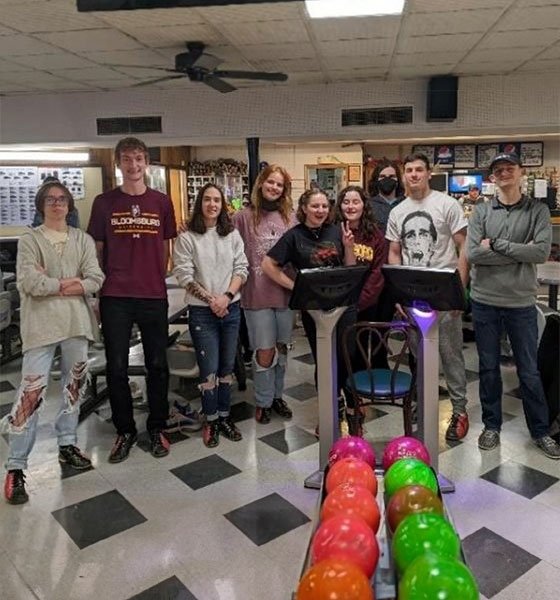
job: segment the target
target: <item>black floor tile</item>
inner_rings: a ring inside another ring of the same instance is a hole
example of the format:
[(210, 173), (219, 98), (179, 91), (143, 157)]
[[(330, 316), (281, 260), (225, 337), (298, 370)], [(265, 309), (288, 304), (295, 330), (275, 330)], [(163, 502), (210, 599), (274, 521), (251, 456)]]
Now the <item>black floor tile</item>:
[(478, 584), (480, 593), (490, 599), (540, 562), (538, 558), (511, 542), (486, 528), (482, 528), (465, 538), (462, 542), (462, 547), (467, 563), (472, 570)]
[(52, 512), (53, 517), (57, 520), (77, 546), (81, 549), (129, 529), (148, 520), (129, 502), (116, 490), (113, 490), (100, 495)]
[(364, 409), (364, 422), (369, 422), (387, 415), (388, 413), (385, 411), (377, 408), (373, 406), (365, 406)]
[(293, 361), (294, 360), (304, 363), (304, 364), (313, 365), (315, 364), (312, 353), (308, 353), (295, 357), (293, 357)]
[[(145, 452), (150, 452), (150, 441), (149, 434), (145, 431), (137, 435), (138, 439), (137, 446)], [(177, 431), (170, 433), (166, 431), (165, 435), (171, 444), (174, 444), (190, 438), (188, 434)]]
[(2, 380), (4, 381), (0, 381), (0, 393), (5, 392), (12, 391), (16, 389), (12, 384), (11, 382), (7, 380)]
[(177, 577), (173, 576), (144, 591), (129, 598), (128, 600), (197, 600), (195, 596), (191, 593)]
[(533, 498), (547, 489), (559, 481), (559, 478), (555, 477), (513, 461), (508, 461), (489, 471), (482, 475), (481, 478), (505, 488), (529, 499)]
[(66, 479), (85, 473), (89, 471), (94, 470), (94, 467), (92, 466), (86, 469), (78, 470), (73, 468), (65, 463), (60, 463), (61, 479)]
[(288, 454), (318, 442), (317, 438), (303, 429), (297, 426), (292, 426), (258, 438), (263, 442), (285, 454)]
[(310, 521), (307, 516), (276, 492), (223, 515), (258, 546), (265, 544), (294, 529)]
[(231, 405), (230, 410), (230, 415), (234, 422), (238, 422), (249, 419), (254, 418), (255, 411), (255, 407), (251, 404), (243, 401)]
[(297, 400), (303, 401), (315, 397), (317, 394), (315, 386), (309, 383), (305, 382), (291, 387), (284, 390), (285, 394)]
[(212, 484), (241, 473), (240, 469), (215, 454), (172, 469), (171, 473), (177, 477), (192, 489), (197, 490)]

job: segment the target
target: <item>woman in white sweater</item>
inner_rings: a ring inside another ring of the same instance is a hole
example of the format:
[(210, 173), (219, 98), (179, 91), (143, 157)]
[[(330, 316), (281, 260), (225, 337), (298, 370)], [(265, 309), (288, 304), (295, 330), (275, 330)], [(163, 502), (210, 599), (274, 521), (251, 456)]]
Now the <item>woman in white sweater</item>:
[(241, 433), (230, 418), (232, 374), (237, 346), (240, 318), (239, 290), (247, 278), (248, 264), (240, 234), (233, 226), (229, 217), (223, 191), (214, 184), (206, 184), (198, 193), (188, 227), (188, 231), (181, 233), (175, 244), (173, 256), (174, 272), (180, 286), (186, 289), (189, 308), (189, 329), (196, 353), (201, 378), (202, 410), (204, 414), (203, 441), (208, 448), (218, 446), (220, 433), (234, 442), (242, 439)]
[(97, 260), (94, 242), (91, 237), (82, 231), (67, 225), (66, 216), (74, 207), (74, 201), (68, 189), (57, 181), (43, 185), (37, 193), (35, 201), (37, 210), (44, 217), (44, 223), (21, 236), (18, 244), (17, 265), (17, 285), (21, 299), (21, 335), (23, 348), (22, 381), (10, 414), (6, 416), (4, 423), (9, 432), (9, 448), (4, 492), (7, 501), (13, 505), (28, 502), (23, 471), (27, 468), (27, 460), (34, 444), (40, 406), (45, 398), (55, 350), (59, 345), (61, 350), (62, 390), (61, 406), (55, 420), (55, 428), (59, 449), (58, 460), (76, 469), (91, 468), (91, 461), (76, 447), (79, 407), (86, 387), (88, 341), (96, 339), (98, 328), (86, 297), (100, 289), (104, 277)]

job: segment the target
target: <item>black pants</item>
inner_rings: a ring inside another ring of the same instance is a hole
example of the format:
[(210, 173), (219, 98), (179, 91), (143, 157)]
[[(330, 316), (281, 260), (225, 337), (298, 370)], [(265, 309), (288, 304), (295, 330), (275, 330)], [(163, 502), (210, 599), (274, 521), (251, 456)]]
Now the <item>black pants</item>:
[[(356, 323), (357, 310), (353, 305), (347, 309), (342, 315), (339, 320), (336, 327), (337, 370), (337, 374), (338, 390), (344, 389), (348, 375), (348, 373), (344, 359), (342, 341), (343, 334), (347, 327)], [(317, 337), (315, 321), (307, 311), (302, 311), (302, 324), (308, 340), (315, 363), (317, 365)], [(355, 339), (350, 335), (348, 343), (348, 351), (350, 356), (353, 357), (355, 353)], [(353, 400), (350, 394), (346, 394), (348, 407), (353, 407)], [(315, 365), (315, 385), (317, 385), (317, 367)]]
[(137, 324), (141, 334), (147, 378), (147, 396), (149, 411), (147, 426), (149, 432), (159, 430), (165, 427), (168, 416), (168, 396), (169, 374), (166, 351), (168, 335), (167, 299), (147, 299), (108, 297), (102, 297), (100, 301), (100, 310), (107, 363), (106, 374), (113, 422), (119, 434), (137, 432), (133, 416), (133, 408), (128, 379), (128, 359), (131, 333), (133, 324)]

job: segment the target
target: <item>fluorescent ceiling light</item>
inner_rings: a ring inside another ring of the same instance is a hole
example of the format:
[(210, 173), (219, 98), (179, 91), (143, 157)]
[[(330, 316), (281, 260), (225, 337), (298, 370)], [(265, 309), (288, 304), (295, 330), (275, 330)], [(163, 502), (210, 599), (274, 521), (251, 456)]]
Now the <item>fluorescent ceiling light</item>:
[(398, 15), (402, 13), (405, 0), (306, 0), (305, 3), (310, 18), (331, 18), (344, 17), (367, 16)]
[(57, 163), (61, 162), (72, 163), (78, 163), (89, 162), (89, 152), (73, 152), (29, 151), (0, 151), (0, 161), (5, 162), (21, 162), (25, 161), (34, 162), (48, 162)]

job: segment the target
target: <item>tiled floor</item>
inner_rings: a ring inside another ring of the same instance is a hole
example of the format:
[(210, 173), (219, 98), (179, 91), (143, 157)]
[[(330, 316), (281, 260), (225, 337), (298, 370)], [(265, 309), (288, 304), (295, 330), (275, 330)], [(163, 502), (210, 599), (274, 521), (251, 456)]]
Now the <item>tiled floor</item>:
[[(204, 448), (199, 433), (174, 434), (171, 455), (159, 461), (150, 456), (142, 437), (127, 462), (113, 466), (106, 461), (114, 436), (106, 406), (79, 426), (80, 446), (93, 457), (94, 470), (77, 473), (59, 467), (50, 419), (54, 413), (57, 381), (51, 385), (27, 479), (31, 502), (20, 508), (0, 502), (0, 596), (3, 600), (64, 599), (143, 600), (260, 600), (288, 600), (297, 584), (316, 511), (318, 492), (303, 488), (303, 479), (317, 468), (318, 446), (313, 433), (316, 423), (316, 399), (308, 347), (303, 337), (297, 337), (289, 366), (286, 397), (294, 412), (294, 420), (285, 422), (275, 416), (269, 425), (255, 424), (251, 390), (235, 394), (234, 416), (245, 438), (237, 444), (223, 439), (217, 449)], [(445, 496), (446, 506), (463, 541), (463, 550), (478, 580), (482, 597), (496, 600), (557, 599), (560, 586), (560, 464), (543, 457), (529, 440), (517, 391), (515, 369), (504, 369), (504, 426), (500, 448), (483, 454), (475, 444), (481, 427), (476, 358), (472, 342), (465, 349), (468, 370), (471, 429), (466, 439), (449, 447), (442, 438), (451, 405), (445, 396), (440, 397), (440, 471), (456, 483), (456, 493)], [(380, 454), (384, 441), (402, 432), (401, 410), (384, 407), (368, 412), (366, 435)], [(18, 382), (18, 362), (5, 366), (0, 381), (0, 416), (8, 410)], [(0, 437), (0, 462), (6, 459), (7, 443)], [(146, 414), (137, 412), (139, 425)]]

